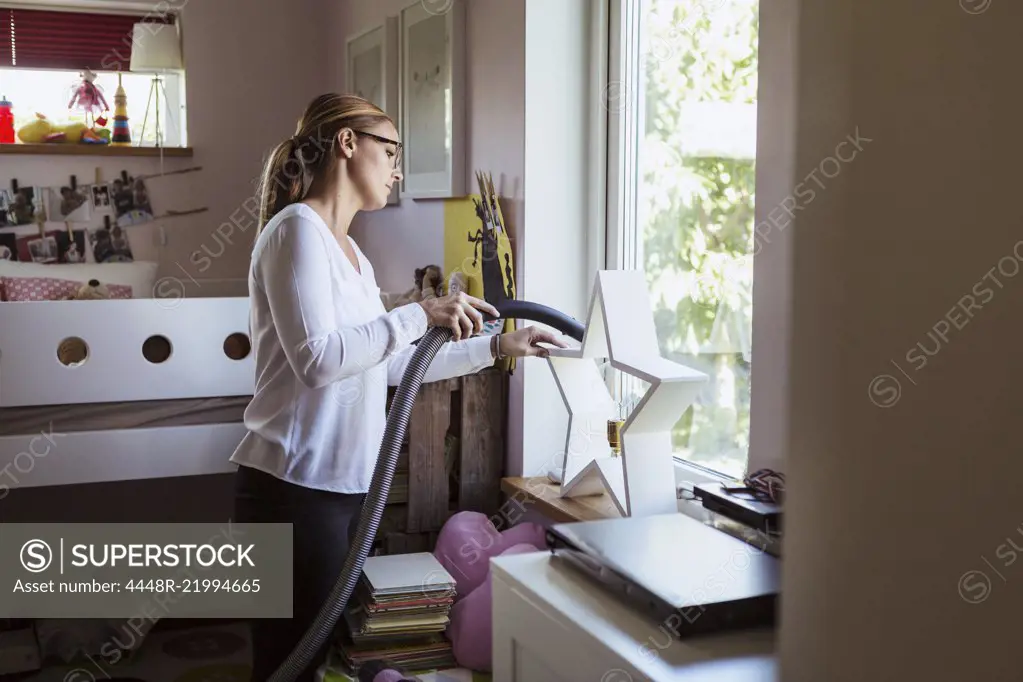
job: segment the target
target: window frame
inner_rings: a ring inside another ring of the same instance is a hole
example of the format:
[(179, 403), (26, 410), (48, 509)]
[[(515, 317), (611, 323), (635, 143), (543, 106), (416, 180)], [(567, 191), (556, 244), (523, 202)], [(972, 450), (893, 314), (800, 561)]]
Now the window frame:
[[(604, 180), (599, 193), (605, 212), (603, 221), (594, 223), (594, 230), (602, 232), (604, 251), (601, 262), (604, 269), (619, 269), (637, 267), (640, 249), (638, 229), (629, 229), (629, 225), (636, 226), (638, 182), (638, 126), (645, 113), (645, 99), (638, 85), (643, 69), (642, 18), (642, 0), (600, 0), (602, 20), (596, 28), (597, 40), (606, 46), (606, 59), (599, 77), (600, 111), (604, 119), (606, 135), (602, 136)], [(677, 482), (681, 487), (734, 480), (729, 476), (673, 455)], [(604, 376), (615, 399), (630, 389), (636, 379), (608, 370)], [(758, 458), (752, 433), (757, 423), (751, 418), (746, 471), (753, 471), (770, 465)], [(751, 396), (751, 415), (757, 398)], [(754, 266), (754, 287), (756, 279), (756, 266)]]

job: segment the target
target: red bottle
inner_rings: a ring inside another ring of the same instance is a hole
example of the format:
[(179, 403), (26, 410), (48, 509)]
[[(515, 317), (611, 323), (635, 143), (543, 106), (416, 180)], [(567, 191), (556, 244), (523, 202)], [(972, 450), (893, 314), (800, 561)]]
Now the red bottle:
[(7, 100), (5, 96), (0, 96), (0, 143), (4, 143), (11, 144), (15, 143), (14, 117), (11, 102)]

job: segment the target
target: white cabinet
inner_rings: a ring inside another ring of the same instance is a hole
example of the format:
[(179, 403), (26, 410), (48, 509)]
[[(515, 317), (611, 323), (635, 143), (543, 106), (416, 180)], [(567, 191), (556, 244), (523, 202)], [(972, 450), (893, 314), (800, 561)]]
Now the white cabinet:
[[(628, 607), (543, 550), (533, 553), (493, 558), (491, 564), (493, 584), (493, 682), (640, 682), (644, 680), (690, 682), (713, 680), (720, 682), (766, 682), (776, 680), (774, 630), (749, 631), (690, 639), (684, 642), (665, 633), (670, 631)], [(709, 669), (703, 662), (713, 662)]]

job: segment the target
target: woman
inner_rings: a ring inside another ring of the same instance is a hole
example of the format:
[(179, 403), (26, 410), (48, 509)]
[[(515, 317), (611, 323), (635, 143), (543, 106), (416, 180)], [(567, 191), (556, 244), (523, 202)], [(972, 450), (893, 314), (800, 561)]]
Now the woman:
[[(401, 146), (394, 124), (383, 111), (362, 98), (327, 93), (311, 101), (299, 123), (296, 135), (275, 147), (261, 177), (261, 215), (249, 273), (252, 340), (256, 365), (256, 387), (244, 417), (248, 431), (230, 461), (238, 463), (235, 520), (242, 523), (294, 523), (294, 618), (253, 621), (254, 680), (265, 682), (287, 657), (313, 621), (341, 572), (372, 476), (384, 432), (387, 385), (398, 385), (414, 349), (412, 343), (434, 325), (452, 329), (452, 338), (435, 357), (423, 381), (429, 382), (470, 373), (492, 365), (496, 357), (546, 356), (540, 341), (563, 347), (551, 334), (529, 327), (493, 337), (472, 337), (482, 329), (482, 311), (498, 318), (498, 310), (484, 301), (462, 294), (407, 304), (385, 313), (372, 266), (348, 232), (356, 212), (384, 208), (394, 183), (400, 181)], [(296, 680), (311, 682), (327, 646)]]

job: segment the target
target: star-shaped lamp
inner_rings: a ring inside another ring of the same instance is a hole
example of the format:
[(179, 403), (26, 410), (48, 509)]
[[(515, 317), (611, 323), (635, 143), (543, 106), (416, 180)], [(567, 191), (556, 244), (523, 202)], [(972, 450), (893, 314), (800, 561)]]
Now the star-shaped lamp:
[[(571, 349), (552, 348), (548, 362), (569, 413), (569, 426), (563, 463), (560, 496), (571, 497), (608, 493), (623, 516), (641, 516), (678, 511), (671, 431), (708, 379), (707, 375), (663, 358), (660, 352), (644, 272), (636, 270), (607, 270), (598, 272), (589, 305), (587, 324), (581, 345)], [(595, 362), (606, 357), (614, 368), (650, 384), (621, 429), (621, 457), (613, 454), (607, 438), (607, 421), (619, 418), (617, 407)]]

